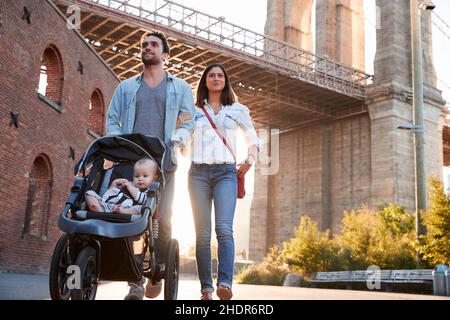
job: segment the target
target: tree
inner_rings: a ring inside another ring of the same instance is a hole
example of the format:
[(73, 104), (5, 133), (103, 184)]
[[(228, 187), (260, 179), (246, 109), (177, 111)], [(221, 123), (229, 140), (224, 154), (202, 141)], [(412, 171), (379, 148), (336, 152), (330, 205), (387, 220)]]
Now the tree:
[(423, 224), (426, 228), (427, 231), (425, 235), (420, 236), (417, 248), (425, 261), (433, 265), (442, 264), (450, 264), (450, 198), (444, 193), (442, 181), (434, 179), (429, 179), (429, 201), (430, 207), (428, 212), (423, 214)]

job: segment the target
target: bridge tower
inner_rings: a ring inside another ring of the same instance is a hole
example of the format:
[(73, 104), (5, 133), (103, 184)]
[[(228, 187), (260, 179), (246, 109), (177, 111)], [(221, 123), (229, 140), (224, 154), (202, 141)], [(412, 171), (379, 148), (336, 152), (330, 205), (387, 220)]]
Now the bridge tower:
[[(275, 175), (264, 176), (257, 166), (255, 174), (255, 192), (250, 216), (250, 259), (260, 260), (272, 245), (279, 245), (293, 236), (293, 228), (298, 225), (301, 214), (307, 214), (317, 221), (320, 228), (337, 232), (344, 211), (359, 208), (365, 203), (374, 208), (383, 203), (395, 203), (406, 206), (410, 210), (414, 210), (414, 154), (412, 131), (398, 130), (398, 126), (412, 121), (411, 39), (410, 34), (409, 2), (402, 0), (377, 0), (376, 9), (381, 22), (377, 30), (374, 82), (366, 88), (365, 101), (366, 112), (342, 118), (323, 120), (279, 135), (279, 172)], [(363, 0), (316, 0), (316, 55), (331, 59), (349, 67), (364, 70), (364, 23)], [(443, 164), (442, 140), (443, 110), (444, 104), (440, 91), (436, 89), (436, 79), (432, 61), (431, 32), (431, 13), (422, 12), (422, 37), (424, 54), (425, 110), (426, 176), (440, 178)], [(268, 0), (266, 30), (269, 35), (307, 50), (311, 46), (310, 27), (312, 1)]]
[[(366, 92), (366, 101), (369, 111), (370, 123), (372, 175), (371, 180), (371, 203), (373, 207), (382, 202), (391, 202), (406, 205), (410, 210), (414, 210), (414, 187), (415, 183), (414, 170), (414, 154), (413, 135), (412, 131), (397, 129), (402, 125), (413, 122), (412, 92), (411, 40), (410, 13), (409, 1), (396, 0), (392, 1), (384, 0), (377, 0), (376, 4), (380, 21), (376, 34), (376, 52), (374, 64), (374, 84), (369, 87)], [(436, 77), (432, 60), (431, 11), (421, 11), (422, 40), (424, 75), (424, 115), (425, 137), (425, 165), (426, 177), (433, 177), (441, 179), (443, 163), (442, 129), (444, 120), (444, 102), (440, 92), (436, 87)]]
[(359, 0), (316, 0), (316, 54), (322, 56), (326, 56), (347, 66), (361, 70), (365, 70), (365, 57), (364, 42), (364, 22), (363, 1)]
[(313, 52), (313, 37), (311, 25), (311, 11), (314, 0), (286, 0), (282, 1), (276, 0), (269, 0), (267, 3), (267, 18), (265, 28), (265, 34), (286, 42), (307, 51)]

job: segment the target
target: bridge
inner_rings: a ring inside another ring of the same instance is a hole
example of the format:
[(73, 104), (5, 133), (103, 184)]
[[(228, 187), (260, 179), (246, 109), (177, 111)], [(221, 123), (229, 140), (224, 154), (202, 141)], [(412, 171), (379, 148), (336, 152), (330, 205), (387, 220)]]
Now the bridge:
[(367, 112), (365, 101), (365, 88), (373, 77), (361, 71), (350, 68), (324, 57), (318, 56), (285, 43), (225, 21), (224, 17), (215, 17), (167, 0), (53, 0), (63, 14), (70, 18), (72, 11), (67, 9), (72, 5), (78, 6), (81, 11), (80, 33), (106, 62), (120, 79), (126, 79), (141, 72), (142, 65), (140, 57), (140, 38), (146, 30), (157, 29), (165, 33), (171, 46), (171, 55), (166, 64), (167, 70), (177, 76), (184, 79), (194, 88), (204, 69), (208, 64), (215, 61), (224, 64), (230, 74), (230, 80), (241, 102), (249, 107), (252, 117), (258, 126), (277, 128), (288, 131), (322, 121), (339, 119)]

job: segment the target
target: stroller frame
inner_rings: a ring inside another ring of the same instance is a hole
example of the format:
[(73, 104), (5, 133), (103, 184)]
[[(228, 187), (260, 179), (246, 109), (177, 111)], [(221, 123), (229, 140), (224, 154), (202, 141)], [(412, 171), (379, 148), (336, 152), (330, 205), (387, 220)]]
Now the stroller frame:
[[(143, 156), (154, 159), (158, 164), (161, 180), (164, 185), (164, 175), (161, 169), (165, 150), (164, 146), (158, 138), (133, 134), (120, 136), (99, 138), (90, 145), (75, 169), (75, 173), (82, 172), (82, 177), (76, 177), (68, 199), (59, 218), (58, 226), (64, 232), (55, 245), (50, 268), (49, 282), (51, 298), (55, 300), (94, 300), (100, 280), (123, 281), (139, 281), (143, 275), (154, 283), (164, 278), (164, 299), (176, 301), (178, 289), (179, 259), (179, 247), (176, 239), (169, 239), (165, 261), (165, 271), (160, 270), (155, 258), (156, 250), (155, 241), (158, 236), (158, 227), (157, 208), (160, 197), (161, 182), (152, 182), (147, 192), (147, 199), (138, 215), (83, 211), (84, 196), (87, 189), (92, 187), (95, 177), (105, 180), (105, 170), (101, 168), (105, 159), (114, 161), (120, 160), (118, 164), (128, 166)], [(90, 173), (85, 175), (87, 164), (92, 164)], [(74, 279), (76, 267), (78, 267), (78, 282)], [(124, 159), (120, 159), (120, 155), (125, 155)], [(152, 151), (152, 147), (158, 149)]]

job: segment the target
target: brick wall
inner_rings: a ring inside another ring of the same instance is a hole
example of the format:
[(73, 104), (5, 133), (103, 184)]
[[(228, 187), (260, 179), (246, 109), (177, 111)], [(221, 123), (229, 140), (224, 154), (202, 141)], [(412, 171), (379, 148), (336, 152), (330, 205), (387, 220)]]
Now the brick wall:
[[(101, 92), (106, 107), (118, 82), (113, 74), (74, 31), (67, 28), (65, 21), (46, 0), (0, 1), (0, 101), (0, 224), (2, 228), (2, 235), (0, 239), (0, 271), (14, 271), (40, 273), (48, 271), (53, 248), (60, 234), (57, 224), (59, 214), (67, 198), (72, 182), (74, 165), (93, 138), (88, 134), (89, 124), (89, 102), (95, 89)], [(29, 179), (35, 158), (42, 154), (49, 159), (53, 181), (49, 216), (46, 237), (23, 236)], [(51, 45), (59, 51), (63, 69), (63, 82), (60, 107), (60, 112), (38, 97), (37, 91), (41, 66), (44, 52)], [(31, 11), (31, 24), (21, 19), (24, 5)], [(18, 115), (18, 129), (10, 125), (10, 111)], [(75, 160), (69, 159), (69, 147), (75, 148)], [(84, 65), (83, 75), (78, 72), (78, 60)]]

